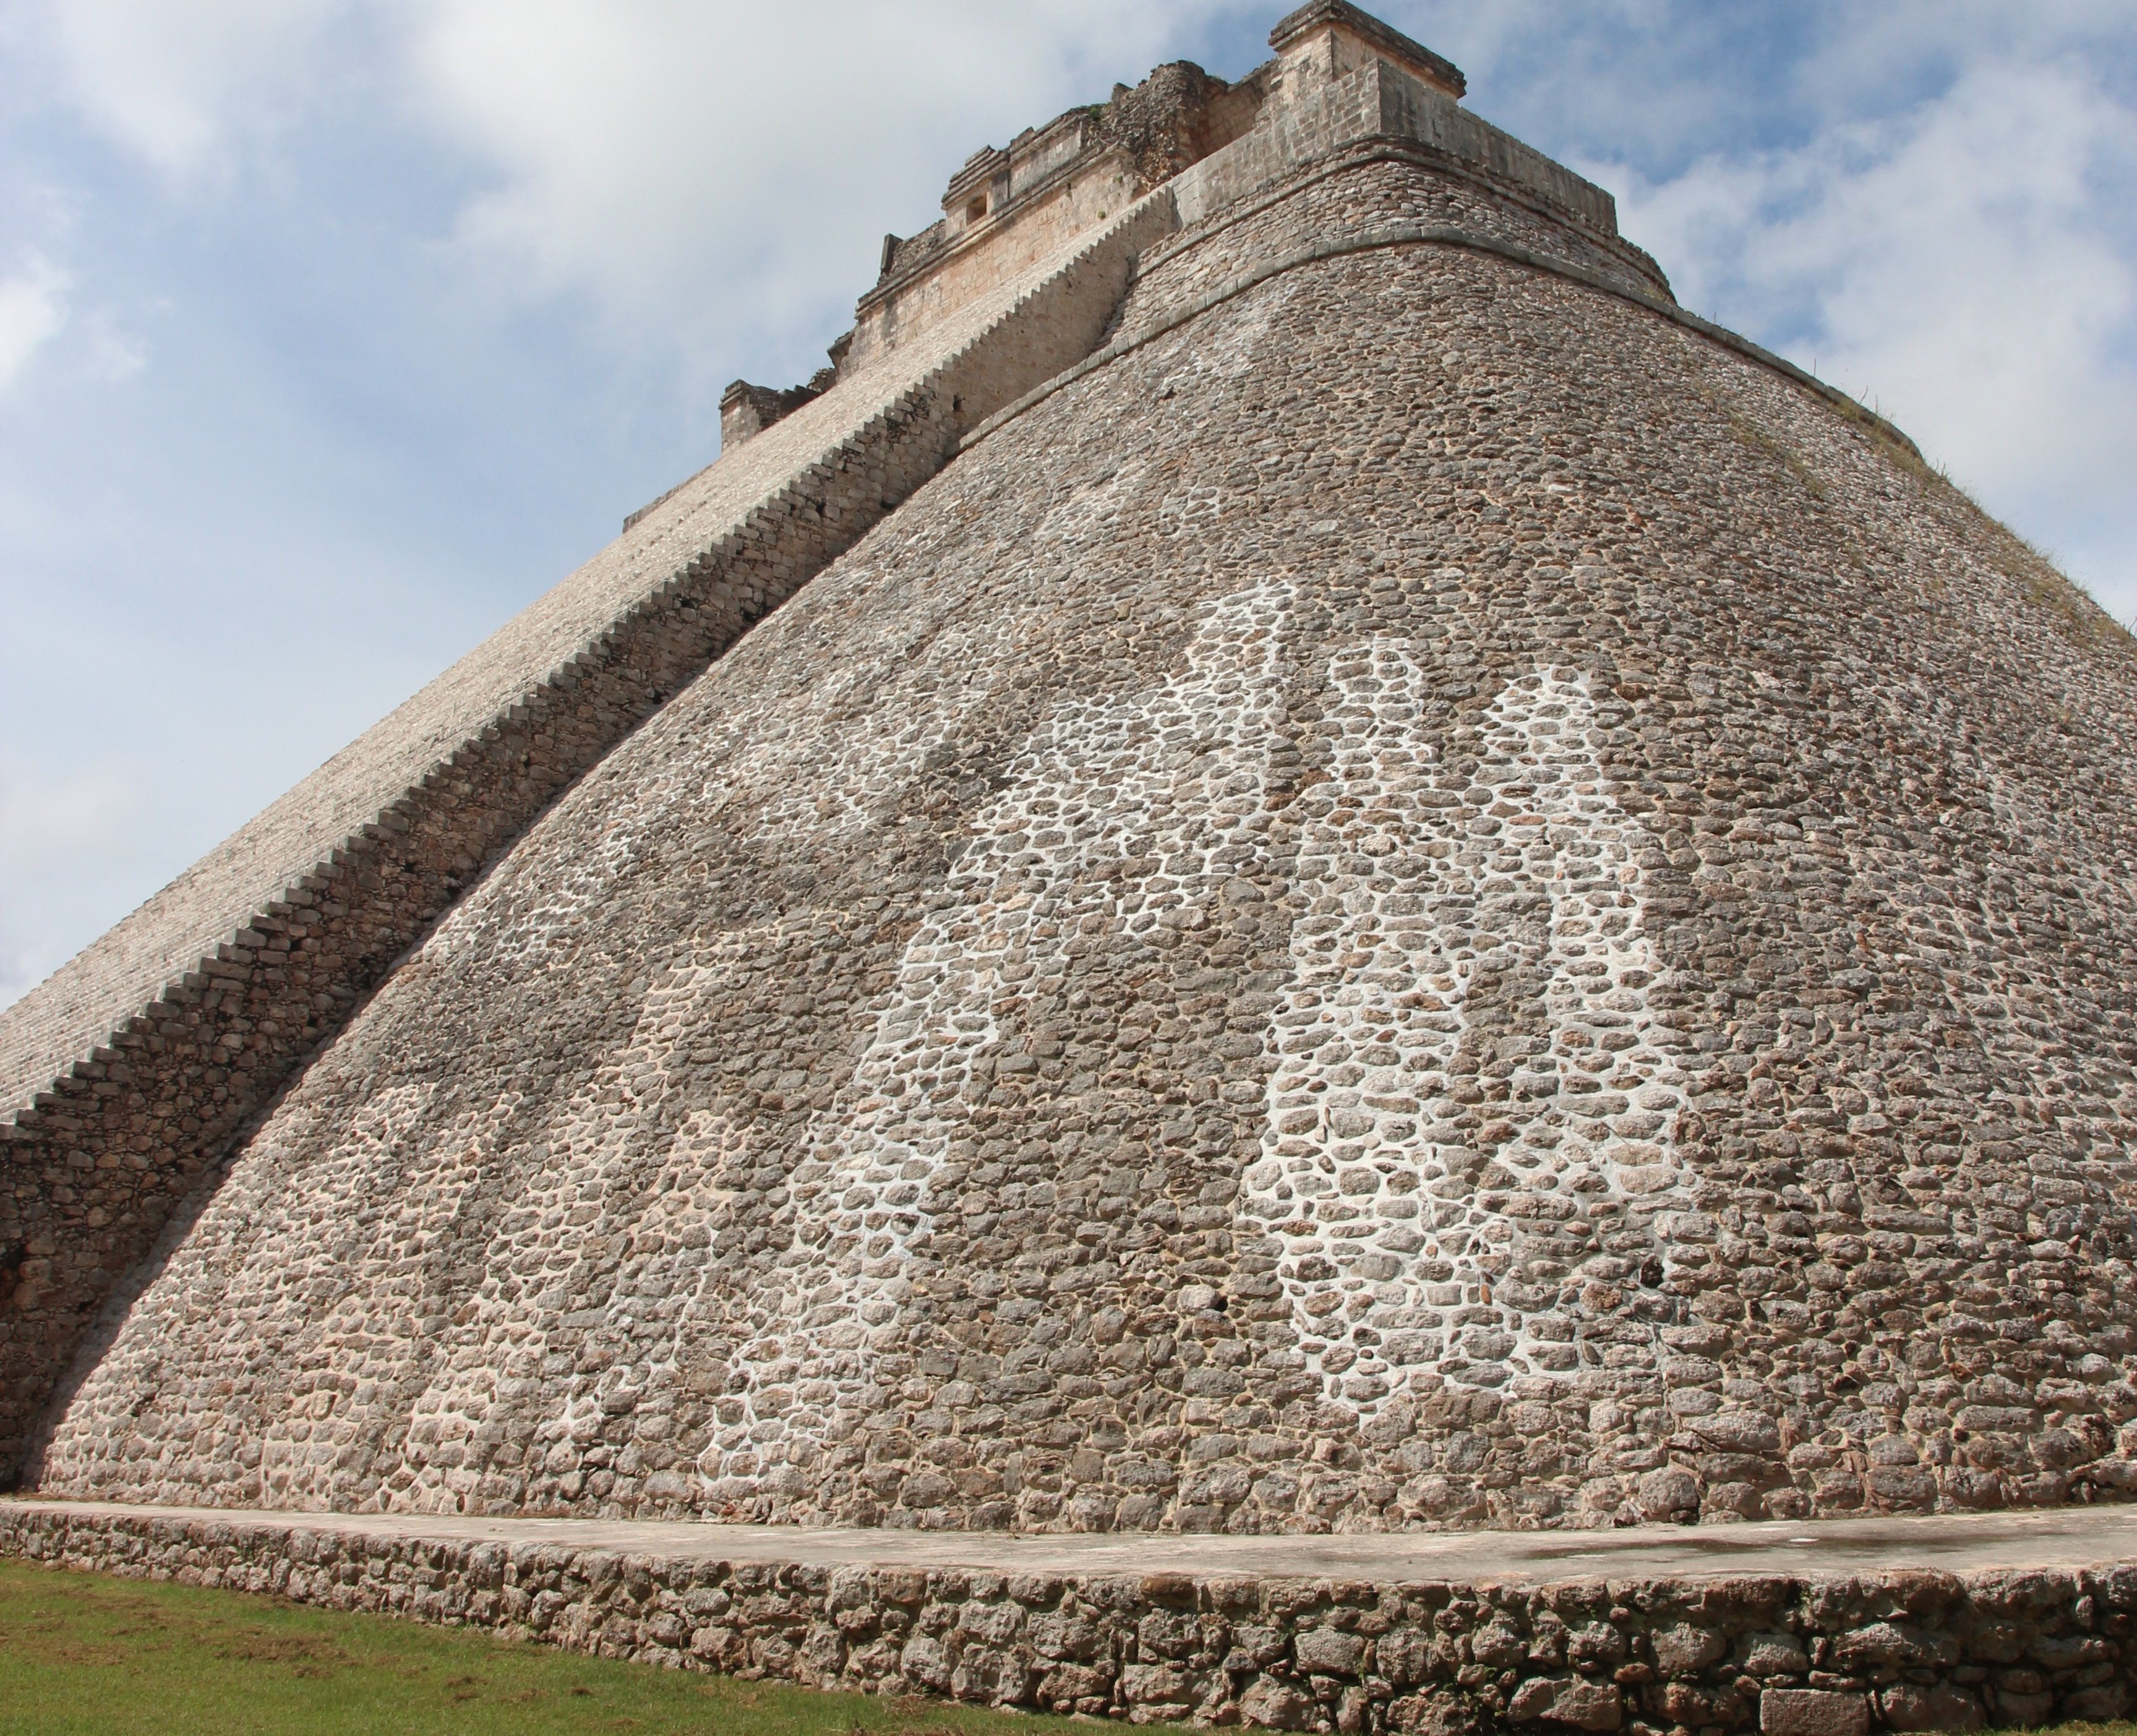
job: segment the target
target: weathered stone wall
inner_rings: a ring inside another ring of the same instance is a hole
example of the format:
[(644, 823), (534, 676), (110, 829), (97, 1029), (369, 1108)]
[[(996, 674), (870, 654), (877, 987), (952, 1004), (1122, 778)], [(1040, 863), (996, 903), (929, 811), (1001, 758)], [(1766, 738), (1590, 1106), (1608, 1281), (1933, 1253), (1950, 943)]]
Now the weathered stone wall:
[(638, 516), (626, 535), (0, 1017), (0, 1481), (12, 1476), (37, 1416), (113, 1287), (142, 1260), (174, 1208), (303, 1060), (333, 1034), (414, 941), (545, 806), (764, 612), (791, 593), (944, 464), (972, 422), (1090, 351), (1117, 304), (1135, 250), (1170, 223), (1169, 207), (1153, 203), (1126, 212), (948, 323), (893, 364), (847, 382)]
[[(940, 322), (1121, 212), (1204, 154), (1234, 139), (1252, 123), (1262, 95), (1254, 77), (1230, 86), (1188, 62), (1160, 66), (1133, 90), (1120, 85), (1103, 109), (1071, 110), (1043, 128), (1020, 134), (1007, 150), (979, 152), (953, 179), (945, 199), (946, 218), (910, 241), (887, 236), (882, 277), (857, 304), (855, 328), (835, 349), (841, 373), (869, 367), (893, 349), (926, 338)], [(966, 209), (968, 197), (976, 199), (983, 214), (974, 222)]]
[[(9, 1157), (0, 1223), (0, 1476), (21, 1456), (28, 1428), (94, 1315), (226, 1145), (527, 822), (767, 607), (787, 595), (942, 462), (961, 431), (1088, 351), (1132, 256), (1177, 221), (1170, 195), (1106, 221), (1127, 187), (1093, 184), (997, 234), (955, 299), (978, 304), (935, 311), (893, 364), (849, 355), (851, 382), (826, 406), (789, 418), (782, 436), (725, 461), (626, 520), (626, 537), (280, 801), (0, 1019), (0, 1140)], [(1498, 163), (1468, 118), (1441, 115), (1445, 100), (1377, 62), (1307, 97), (1224, 173), (1235, 191), (1361, 127), (1419, 134)], [(1258, 82), (1227, 91), (1174, 68), (1116, 100), (1115, 145), (1169, 168), (1236, 133), (1261, 100)], [(1442, 177), (1356, 204), (1494, 218), (1492, 208)], [(1249, 208), (1204, 273), (1271, 239)], [(1360, 216), (1294, 197), (1297, 230), (1326, 231)], [(1563, 222), (1551, 244), (1570, 255), (1623, 260)], [(1039, 254), (1078, 229), (1087, 236), (1037, 270), (1046, 290), (1034, 295), (1022, 280)], [(1581, 200), (1507, 157), (1501, 169)], [(1553, 230), (1531, 213), (1511, 222), (1523, 235)]]
[(1117, 216), (1141, 197), (1128, 158), (1118, 153), (1106, 153), (1058, 193), (1015, 212), (982, 237), (947, 251), (922, 275), (864, 296), (840, 372), (876, 367), (912, 346), (932, 346), (946, 323), (957, 321), (975, 303), (1020, 278), (1042, 261)]
[(1258, 285), (1062, 388), (966, 453), (602, 762), (444, 922), (270, 1119), (60, 1421), (42, 1474), (54, 1492), (250, 1505), (728, 1516), (940, 1526), (1289, 1529), (1802, 1515), (2071, 1501), (2137, 1484), (2131, 1259), (2137, 671), (2128, 639), (1901, 448), (1791, 380), (1627, 299), (1480, 252), (1408, 246), (1319, 260)]
[(1266, 94), (1263, 82), (1267, 68), (1258, 69), (1234, 85), (1213, 77), (1190, 61), (1161, 66), (1133, 90), (1118, 87), (1097, 119), (1103, 136), (1127, 153), (1133, 163), (1138, 186), (1154, 189), (1205, 157), (1233, 142), (1250, 129)]
[(1406, 141), (1381, 139), (1349, 146), (1293, 173), (1268, 191), (1191, 225), (1152, 246), (1139, 259), (1134, 283), (1116, 321), (1116, 335), (1127, 338), (1163, 323), (1206, 295), (1259, 266), (1337, 237), (1373, 232), (1403, 224), (1439, 226), (1560, 260), (1635, 293), (1671, 300), (1668, 283), (1643, 254), (1619, 241), (1602, 237), (1472, 170), (1438, 160)]
[(1762, 1731), (1762, 1736), (1845, 1736), (2121, 1718), (2137, 1677), (2137, 1568), (1578, 1583), (1538, 1587), (1202, 1577), (1161, 1572), (1122, 1576), (703, 1562), (541, 1544), (392, 1539), (333, 1529), (65, 1515), (0, 1507), (0, 1553), (51, 1565), (206, 1585), (446, 1624), (484, 1627), (605, 1656), (876, 1693), (914, 1693), (1059, 1713), (1318, 1731), (1466, 1733), (1521, 1724), (1594, 1731)]
[[(724, 455), (821, 395), (836, 380), (836, 370), (827, 367), (806, 383), (784, 389), (761, 387), (742, 380), (733, 381), (721, 396), (721, 448)], [(650, 506), (626, 517), (623, 528), (627, 532)]]
[(1577, 219), (1599, 236), (1616, 235), (1615, 203), (1609, 194), (1485, 122), (1448, 97), (1382, 59), (1326, 81), (1294, 71), (1262, 108), (1249, 133), (1188, 168), (1172, 182), (1184, 221), (1193, 223), (1237, 202), (1352, 141), (1370, 138), (1404, 139), (1430, 147), (1451, 159), (1483, 168), (1500, 181)]

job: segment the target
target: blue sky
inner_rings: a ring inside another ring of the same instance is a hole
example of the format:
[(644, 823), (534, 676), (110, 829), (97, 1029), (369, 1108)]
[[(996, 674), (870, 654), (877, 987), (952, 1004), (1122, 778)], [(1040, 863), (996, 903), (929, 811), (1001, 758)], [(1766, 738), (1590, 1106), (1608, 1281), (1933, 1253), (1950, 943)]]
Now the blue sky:
[[(1027, 0), (1023, 5), (569, 0), (0, 0), (0, 1004), (15, 997), (612, 536), (622, 515), (715, 455), (718, 390), (737, 375), (773, 384), (806, 377), (871, 280), (881, 233), (922, 227), (965, 156), (1175, 57), (1233, 76), (1257, 64), (1281, 0)], [(1626, 232), (1658, 256), (1684, 301), (1876, 402), (1973, 491), (2130, 620), (2137, 601), (2137, 12), (2125, 0), (1677, 4), (1667, 0), (1390, 0), (1382, 15), (1464, 66), (1475, 109), (1610, 187)]]

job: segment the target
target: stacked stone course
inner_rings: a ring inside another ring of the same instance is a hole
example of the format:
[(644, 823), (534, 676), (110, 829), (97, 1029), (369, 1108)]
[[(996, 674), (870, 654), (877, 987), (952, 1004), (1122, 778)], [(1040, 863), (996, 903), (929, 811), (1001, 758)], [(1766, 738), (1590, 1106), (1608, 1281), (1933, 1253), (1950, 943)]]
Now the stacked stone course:
[(1456, 1736), (1507, 1726), (1664, 1736), (1666, 1733), (1760, 1731), (1762, 1736), (1851, 1736), (2123, 1717), (2137, 1675), (2137, 1568), (1579, 1581), (1532, 1585), (1143, 1573), (1131, 1574), (726, 1561), (521, 1541), (409, 1540), (315, 1524), (86, 1515), (0, 1506), (0, 1552), (47, 1565), (201, 1585), (499, 1632), (607, 1657), (862, 1692), (936, 1695), (990, 1705), (1128, 1719), (1346, 1733), (1424, 1732)]
[[(1120, 325), (1119, 274), (1180, 219), (1181, 192), (1197, 210), (1211, 203), (1208, 173), (1083, 236), (1023, 283), (898, 339), (824, 412), (630, 515), (625, 540), (349, 749), (0, 1019), (0, 1147), (8, 1156), (0, 1231), (0, 1478), (13, 1474), (65, 1370), (148, 1276), (158, 1238), (249, 1126), (436, 919), (553, 800), (757, 618), (815, 573), (955, 452), (957, 435), (1092, 348), (1102, 328)], [(1212, 150), (1215, 177), (1236, 196), (1343, 142), (1343, 129), (1390, 126), (1439, 141), (1420, 150), (1457, 170), (1445, 187), (1482, 186), (1500, 167), (1502, 204), (1536, 211), (1539, 187), (1575, 200), (1581, 239), (1564, 251), (1587, 259), (1609, 225), (1609, 198), (1496, 134), (1385, 61), (1371, 61), (1345, 80), (1290, 71), (1293, 99), (1278, 127), (1238, 138), (1278, 63), (1234, 88), (1177, 66), (1115, 98), (1098, 129), (1103, 149), (1127, 151), (1139, 185)], [(1490, 200), (1434, 198), (1425, 180), (1385, 208), (1493, 220)], [(1341, 7), (1303, 8), (1272, 37), (1288, 42), (1342, 22)], [(1352, 211), (1306, 212), (1308, 227), (1352, 225)], [(1446, 84), (1448, 68), (1409, 45), (1426, 80)], [(1402, 51), (1404, 40), (1355, 15), (1351, 23)], [(1613, 270), (1638, 255), (1604, 236)], [(1266, 197), (1237, 213), (1248, 241)]]
[(1601, 236), (1467, 165), (1409, 141), (1380, 139), (1351, 146), (1294, 170), (1260, 197), (1224, 207), (1146, 250), (1116, 323), (1117, 335), (1133, 336), (1261, 265), (1335, 238), (1365, 235), (1409, 224), (1440, 227), (1560, 260), (1638, 293), (1671, 300), (1668, 281), (1647, 255), (1615, 236)]

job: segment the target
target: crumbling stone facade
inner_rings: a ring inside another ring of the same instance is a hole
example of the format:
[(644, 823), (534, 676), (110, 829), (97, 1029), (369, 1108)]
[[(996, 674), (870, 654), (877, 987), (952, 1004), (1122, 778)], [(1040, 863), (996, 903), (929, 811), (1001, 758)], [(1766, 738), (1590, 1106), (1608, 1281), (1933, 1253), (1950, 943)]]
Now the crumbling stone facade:
[[(1654, 263), (1617, 237), (1608, 197), (1465, 115), (1437, 73), (1323, 3), (1258, 80), (1253, 126), (989, 299), (944, 267), (922, 319), (643, 521), (653, 536), (850, 421), (857, 389), (919, 363), (878, 435), (839, 435), (840, 465), (760, 510), (758, 602), (693, 645), (514, 843), (507, 819), (417, 912), (450, 907), (295, 1079), (148, 1268), (143, 1190), (221, 1156), (203, 1134), (175, 1166), (100, 1169), (139, 1088), (78, 1092), (8, 1171), (50, 1248), (9, 1318), (31, 1416), (82, 1318), (124, 1268), (139, 1289), (47, 1418), (34, 1474), (47, 1493), (230, 1506), (739, 1519), (932, 1528), (1292, 1531), (1823, 1516), (2066, 1504), (2137, 1488), (2137, 1325), (2130, 1315), (2137, 1101), (2137, 654), (2127, 637), (1858, 406), (1676, 309)], [(172, 1094), (206, 1077), (198, 1053), (162, 1062)], [(822, 532), (840, 474), (860, 503)]]
[[(786, 389), (765, 388), (738, 379), (727, 387), (721, 399), (722, 450), (725, 454), (820, 396), (836, 381), (836, 368), (822, 368), (805, 384)], [(638, 515), (626, 518), (623, 528), (629, 530)]]

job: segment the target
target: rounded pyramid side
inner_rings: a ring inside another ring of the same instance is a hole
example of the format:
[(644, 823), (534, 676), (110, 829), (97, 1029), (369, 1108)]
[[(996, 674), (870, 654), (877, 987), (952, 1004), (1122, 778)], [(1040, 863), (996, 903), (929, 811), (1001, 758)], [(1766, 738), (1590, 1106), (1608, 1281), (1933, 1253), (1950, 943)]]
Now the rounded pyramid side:
[[(1232, 293), (1063, 387), (981, 440), (613, 754), (484, 880), (285, 1099), (146, 1289), (52, 1429), (41, 1486), (67, 1495), (275, 1506), (628, 1514), (952, 1526), (1285, 1529), (1747, 1516), (2058, 1502), (2137, 1483), (2117, 1431), (2137, 1410), (2130, 1321), (2137, 663), (2127, 639), (1908, 454), (1796, 384), (1623, 297), (1473, 247), (1411, 241), (1310, 260)], [(1121, 328), (1154, 309), (1193, 238), (1132, 295)], [(1369, 171), (1434, 197), (1430, 166)]]

